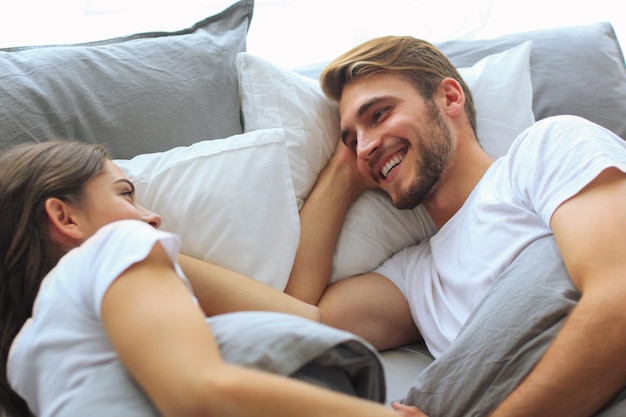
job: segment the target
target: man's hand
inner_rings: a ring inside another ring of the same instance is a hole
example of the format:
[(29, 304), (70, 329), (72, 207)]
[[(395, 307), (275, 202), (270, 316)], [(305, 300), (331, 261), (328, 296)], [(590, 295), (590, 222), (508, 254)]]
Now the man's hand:
[(340, 140), (337, 143), (335, 151), (329, 162), (329, 166), (341, 167), (350, 169), (350, 176), (352, 183), (358, 187), (360, 192), (370, 189), (375, 189), (379, 187), (370, 176), (359, 171), (357, 164), (357, 158), (355, 153), (351, 150)]
[(405, 417), (429, 417), (421, 411), (417, 408), (418, 407), (405, 405), (398, 402), (392, 402), (392, 407), (400, 416)]

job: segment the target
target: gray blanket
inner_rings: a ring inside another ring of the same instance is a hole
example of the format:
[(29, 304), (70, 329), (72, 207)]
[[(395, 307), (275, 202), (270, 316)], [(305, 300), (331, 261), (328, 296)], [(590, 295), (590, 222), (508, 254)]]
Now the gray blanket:
[[(558, 249), (552, 236), (538, 240), (527, 247), (502, 275), (469, 319), (450, 348), (429, 366), (417, 377), (404, 402), (418, 406), (431, 417), (464, 417), (485, 416), (503, 400), (524, 378), (542, 356), (563, 324), (568, 314), (580, 298), (580, 294), (571, 281), (566, 271)], [(626, 417), (626, 390), (624, 390), (597, 416), (608, 417)]]
[[(207, 319), (217, 340), (223, 357), (228, 362), (251, 368), (259, 369), (282, 375), (286, 375), (335, 390), (381, 402), (385, 400), (384, 374), (377, 352), (367, 343), (355, 336), (311, 321), (284, 314), (260, 312), (241, 312), (217, 316)], [(128, 416), (139, 417), (157, 417), (158, 413), (149, 400), (118, 361), (96, 368), (88, 380), (83, 382), (81, 395), (69, 401), (56, 416), (63, 417), (89, 416), (94, 417)]]

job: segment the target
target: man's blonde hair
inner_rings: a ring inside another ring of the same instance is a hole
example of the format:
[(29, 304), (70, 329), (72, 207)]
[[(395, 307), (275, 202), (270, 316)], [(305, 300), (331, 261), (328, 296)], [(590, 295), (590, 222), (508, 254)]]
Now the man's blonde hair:
[(465, 110), (472, 129), (476, 132), (476, 114), (472, 96), (469, 88), (454, 66), (440, 50), (428, 42), (408, 36), (385, 36), (368, 41), (348, 51), (331, 62), (322, 72), (320, 78), (322, 89), (329, 98), (339, 101), (345, 85), (357, 79), (379, 73), (387, 73), (399, 75), (414, 85), (425, 100), (431, 101), (434, 93), (444, 78), (454, 78), (461, 86), (465, 96)]

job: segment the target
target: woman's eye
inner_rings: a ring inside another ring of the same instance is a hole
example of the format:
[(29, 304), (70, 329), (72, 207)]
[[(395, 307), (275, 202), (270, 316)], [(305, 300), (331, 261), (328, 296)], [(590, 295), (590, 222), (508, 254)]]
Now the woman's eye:
[(132, 199), (134, 194), (133, 190), (124, 190), (126, 191), (122, 191), (121, 195)]

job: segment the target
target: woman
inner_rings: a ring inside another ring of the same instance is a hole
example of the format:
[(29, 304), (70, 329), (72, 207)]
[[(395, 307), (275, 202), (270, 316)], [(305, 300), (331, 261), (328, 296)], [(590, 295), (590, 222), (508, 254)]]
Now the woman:
[[(63, 399), (71, 395), (72, 386), (86, 371), (81, 365), (117, 357), (163, 416), (205, 415), (210, 416), (393, 416), (398, 414), (379, 404), (334, 392), (292, 379), (231, 365), (223, 361), (206, 320), (206, 315), (238, 309), (283, 311), (319, 320), (318, 310), (268, 287), (229, 271), (182, 256), (179, 265), (177, 258), (178, 239), (169, 233), (157, 231), (161, 218), (135, 203), (134, 186), (111, 160), (103, 147), (77, 142), (55, 141), (21, 146), (2, 151), (0, 158), (0, 301), (2, 365), (0, 399), (10, 415), (52, 415)], [(402, 416), (421, 415), (413, 408), (393, 405)], [(74, 350), (72, 355), (64, 355), (70, 345)], [(233, 291), (238, 293), (236, 299), (227, 298)], [(192, 284), (182, 272), (181, 264)]]

